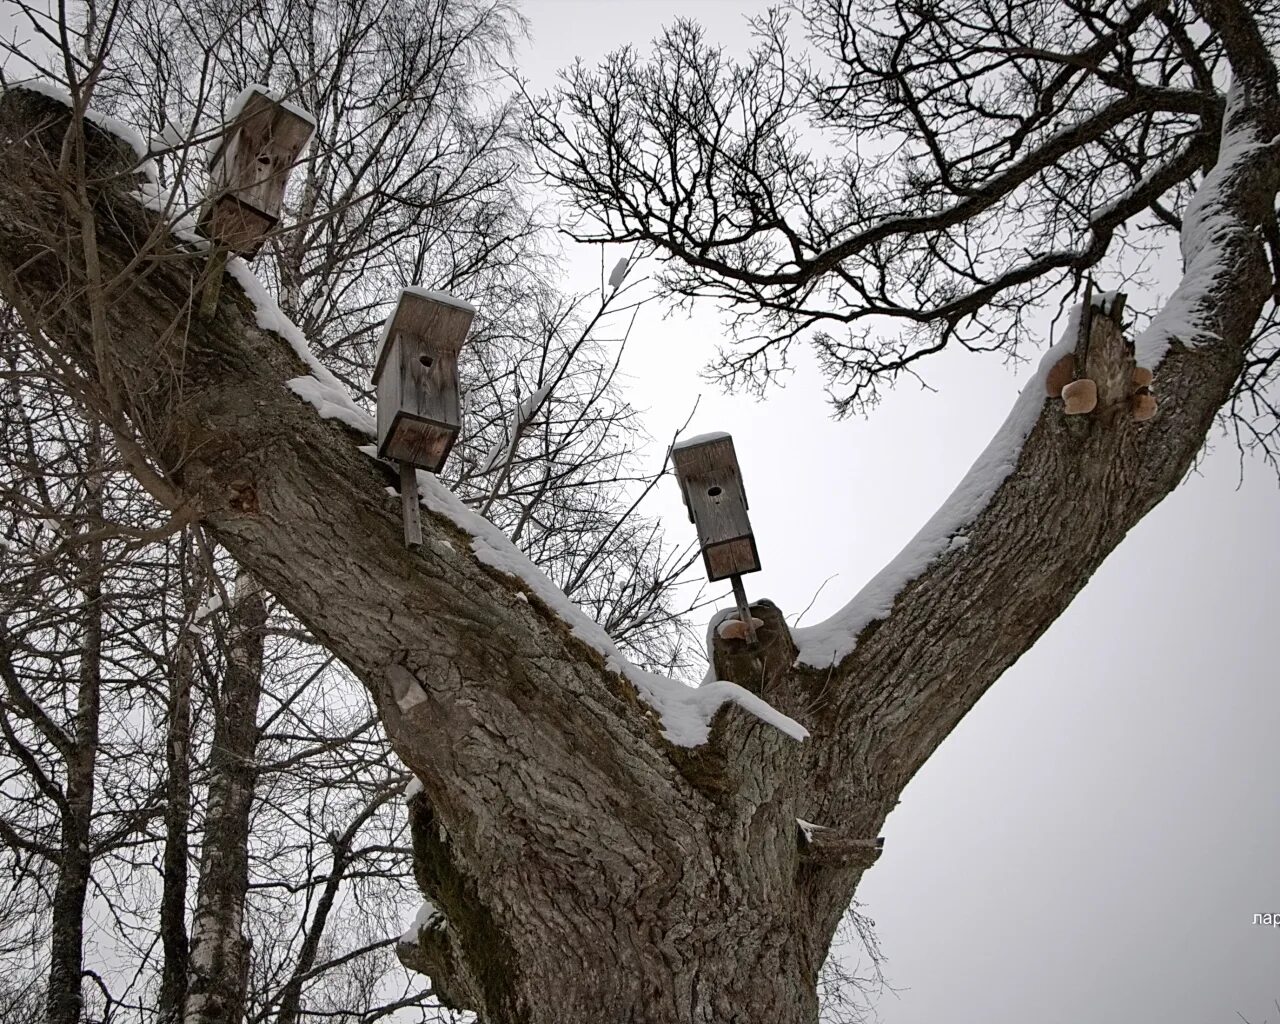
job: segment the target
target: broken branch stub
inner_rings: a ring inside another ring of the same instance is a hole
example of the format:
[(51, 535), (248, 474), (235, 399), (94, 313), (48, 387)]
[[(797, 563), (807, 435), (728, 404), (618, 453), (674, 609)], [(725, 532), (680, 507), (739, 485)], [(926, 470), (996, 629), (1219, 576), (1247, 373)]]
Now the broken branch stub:
[(1111, 292), (1095, 295), (1089, 281), (1080, 315), (1080, 325), (1073, 353), (1060, 359), (1046, 375), (1046, 392), (1053, 397), (1061, 396), (1067, 416), (1084, 416), (1100, 409), (1104, 425), (1112, 425), (1118, 417), (1127, 411), (1135, 422), (1144, 422), (1156, 414), (1157, 403), (1150, 387), (1155, 377), (1149, 368), (1135, 366), (1134, 342), (1124, 334), (1121, 322), (1126, 303), (1125, 293)]

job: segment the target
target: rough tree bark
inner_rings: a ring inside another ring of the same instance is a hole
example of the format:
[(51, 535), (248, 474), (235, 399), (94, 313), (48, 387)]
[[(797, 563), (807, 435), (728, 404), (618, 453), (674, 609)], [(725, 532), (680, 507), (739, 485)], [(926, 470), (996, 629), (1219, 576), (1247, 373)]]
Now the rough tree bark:
[[(95, 200), (98, 252), (115, 299), (95, 321), (81, 291), (87, 272), (79, 250), (48, 243), (76, 208), (41, 151), (57, 154), (66, 115), (19, 93), (6, 97), (0, 197), (0, 289), (44, 329), (53, 358), (72, 368), (117, 430), (131, 429), (179, 501), (195, 503), (216, 538), (355, 672), (372, 693), (396, 751), (424, 784), (410, 804), (418, 882), (438, 909), (401, 956), (430, 974), (440, 995), (494, 1023), (590, 1020), (811, 1022), (816, 1018), (815, 979), (839, 919), (876, 850), (868, 845), (909, 779), (998, 676), (1047, 628), (1131, 527), (1182, 479), (1241, 368), (1242, 352), (1273, 280), (1257, 233), (1275, 204), (1280, 107), (1273, 62), (1236, 4), (1204, 3), (1203, 11), (1229, 45), (1237, 88), (1224, 128), (1260, 147), (1218, 170), (1217, 266), (1178, 290), (1213, 325), (1215, 337), (1192, 347), (1175, 342), (1155, 374), (1161, 414), (1143, 426), (1118, 413), (1127, 397), (1107, 382), (1128, 379), (1129, 357), (1099, 316), (1099, 413), (1068, 423), (1058, 402), (1047, 401), (1010, 474), (966, 530), (969, 544), (940, 558), (898, 594), (891, 615), (864, 628), (852, 653), (826, 671), (802, 668), (779, 610), (759, 602), (760, 647), (716, 641), (718, 673), (757, 691), (812, 732), (799, 744), (731, 705), (717, 714), (709, 741), (693, 751), (672, 746), (636, 692), (521, 582), (480, 562), (454, 523), (424, 510), (422, 549), (404, 549), (392, 470), (357, 450), (368, 439), (318, 415), (284, 386), (307, 369), (282, 340), (257, 326), (252, 306), (229, 279), (216, 318), (198, 323), (190, 316), (200, 261), (169, 246), (137, 258), (154, 220), (125, 194), (103, 187)], [(101, 394), (107, 384), (125, 396), (124, 419)], [(827, 827), (814, 842), (797, 829), (797, 818)], [(394, 695), (409, 689), (420, 699), (403, 710)]]
[(226, 666), (217, 704), (212, 748), (209, 763), (209, 788), (196, 903), (193, 919), (184, 1020), (189, 1024), (238, 1024), (244, 1017), (249, 960), (248, 939), (243, 930), (244, 908), (248, 890), (248, 844), (250, 817), (257, 773), (254, 759), (259, 735), (257, 716), (261, 692), (266, 611), (262, 590), (247, 572), (239, 573), (228, 611)]

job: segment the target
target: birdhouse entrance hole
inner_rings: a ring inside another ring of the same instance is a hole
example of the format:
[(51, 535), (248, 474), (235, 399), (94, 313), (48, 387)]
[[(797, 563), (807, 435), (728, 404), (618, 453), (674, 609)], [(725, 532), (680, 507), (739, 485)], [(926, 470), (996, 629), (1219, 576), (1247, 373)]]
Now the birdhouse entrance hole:
[(713, 486), (708, 489), (708, 495), (712, 497), (718, 497), (722, 494), (722, 489), (718, 486)]

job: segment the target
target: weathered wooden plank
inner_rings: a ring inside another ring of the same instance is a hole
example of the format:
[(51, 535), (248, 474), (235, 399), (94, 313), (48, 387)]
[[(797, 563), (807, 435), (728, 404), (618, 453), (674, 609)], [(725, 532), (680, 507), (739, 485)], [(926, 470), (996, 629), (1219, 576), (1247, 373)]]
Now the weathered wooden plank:
[(411, 336), (424, 352), (437, 356), (451, 355), (455, 367), (461, 347), (469, 330), (474, 314), (474, 308), (467, 303), (446, 294), (413, 287), (405, 287), (386, 326), (372, 376), (375, 383), (379, 380), (391, 354), (396, 334)]
[(288, 177), (315, 128), (311, 122), (298, 111), (269, 97), (264, 90), (252, 87), (211, 159), (212, 197), (201, 218), (201, 227), (211, 238), (243, 256), (255, 256), (264, 239), (279, 221)]
[(452, 297), (415, 288), (405, 288), (386, 326), (373, 373), (378, 397), (378, 443), (380, 456), (397, 459), (437, 473), (441, 470), (462, 427), (457, 358), (475, 312), (470, 305)]
[(399, 411), (391, 419), (386, 436), (379, 441), (379, 457), (407, 462), (432, 472), (440, 472), (457, 436), (457, 429), (437, 422), (424, 420)]
[(238, 255), (249, 257), (256, 255), (266, 237), (278, 222), (278, 217), (269, 216), (241, 202), (234, 195), (226, 194), (212, 201), (206, 209), (200, 228), (209, 237)]
[(746, 536), (704, 547), (703, 554), (708, 577), (713, 582), (732, 576), (760, 570), (760, 562), (753, 535)]
[(461, 427), (461, 418), (458, 367), (458, 353), (430, 343), (416, 343), (413, 335), (400, 335), (398, 358), (400, 366), (401, 394), (401, 410), (410, 414), (457, 428)]
[(696, 527), (709, 579), (713, 581), (744, 573), (758, 571), (761, 567), (749, 519), (746, 495), (731, 437), (720, 433), (672, 447), (672, 457), (686, 507)]

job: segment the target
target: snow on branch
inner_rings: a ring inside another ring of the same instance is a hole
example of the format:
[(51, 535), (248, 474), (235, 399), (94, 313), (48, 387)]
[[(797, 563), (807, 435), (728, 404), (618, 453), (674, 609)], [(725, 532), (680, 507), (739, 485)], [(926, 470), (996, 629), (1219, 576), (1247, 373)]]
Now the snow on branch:
[(522, 433), (540, 409), (550, 394), (555, 382), (554, 376), (540, 385), (534, 392), (522, 399), (508, 421), (502, 438), (497, 441), (481, 464), (480, 473), (488, 473), (513, 457)]
[[(473, 538), (471, 547), (478, 560), (520, 581), (572, 630), (573, 634), (603, 655), (609, 668), (625, 677), (660, 717), (665, 738), (679, 746), (695, 746), (707, 741), (712, 717), (726, 702), (732, 702), (791, 737), (801, 741), (809, 735), (804, 727), (739, 685), (720, 680), (694, 688), (668, 677), (644, 671), (625, 658), (603, 628), (580, 609), (492, 523), (469, 508), (432, 474), (418, 471), (418, 485), (423, 504), (431, 511), (444, 516)], [(310, 375), (291, 379), (286, 384), (294, 394), (313, 405), (322, 418), (334, 418), (371, 437), (377, 431), (373, 417), (356, 403), (342, 383), (314, 356), (300, 329), (289, 320), (243, 259), (232, 258), (227, 268), (254, 304), (258, 326), (282, 336), (310, 369)], [(372, 458), (378, 458), (375, 444), (359, 448)]]
[(444, 926), (446, 922), (445, 916), (438, 906), (430, 900), (425, 900), (418, 909), (412, 922), (400, 937), (399, 942), (407, 944), (413, 944), (419, 941), (420, 933), (424, 928), (430, 930)]
[[(140, 163), (147, 162), (150, 154), (150, 147), (137, 130), (123, 121), (111, 115), (91, 109), (85, 109), (84, 114), (85, 119), (108, 134), (125, 143), (132, 149)], [(56, 101), (74, 110), (74, 101), (67, 89), (49, 79), (31, 79), (11, 84), (9, 88), (26, 90)]]
[(1278, 140), (1261, 141), (1255, 138), (1245, 119), (1238, 117), (1244, 93), (1234, 81), (1228, 93), (1218, 159), (1190, 200), (1184, 213), (1180, 241), (1184, 266), (1182, 279), (1172, 295), (1135, 340), (1136, 364), (1154, 370), (1175, 340), (1190, 346), (1217, 338), (1210, 316), (1213, 295), (1223, 287), (1223, 274), (1229, 271), (1229, 241), (1248, 229), (1229, 197), (1232, 184), (1255, 163), (1262, 150), (1275, 147)]
[[(1058, 341), (1043, 357), (1037, 372), (1024, 388), (1008, 418), (951, 496), (910, 543), (841, 610), (821, 624), (792, 631), (803, 664), (821, 668), (836, 664), (855, 648), (857, 635), (871, 622), (888, 616), (899, 593), (957, 543), (966, 527), (978, 517), (1017, 464), (1024, 442), (1037, 421), (1045, 399), (1044, 377), (1055, 363), (1070, 351), (1078, 330), (1080, 306), (1074, 308)], [(1189, 347), (1217, 337), (1210, 320), (1213, 298), (1231, 272), (1231, 246), (1247, 229), (1229, 196), (1238, 179), (1275, 140), (1258, 141), (1248, 129), (1246, 120), (1232, 117), (1243, 101), (1238, 87), (1231, 86), (1218, 160), (1193, 196), (1184, 215), (1181, 242), (1185, 272), (1176, 290), (1135, 340), (1136, 364), (1154, 370), (1175, 340)]]
[[(1077, 333), (1080, 306), (1075, 307), (1058, 342), (1043, 357), (1037, 372), (1025, 387), (1006, 421), (955, 491), (912, 541), (840, 611), (821, 624), (793, 631), (802, 663), (820, 668), (836, 664), (855, 648), (857, 635), (871, 622), (888, 616), (900, 591), (946, 552), (980, 514), (1015, 467), (1023, 445), (1040, 414), (1045, 399), (1044, 378), (1052, 366), (1070, 350)], [(1240, 114), (1244, 94), (1234, 82), (1228, 95), (1219, 158), (1191, 199), (1184, 216), (1181, 238), (1184, 272), (1178, 287), (1135, 340), (1136, 364), (1154, 371), (1175, 340), (1190, 347), (1217, 337), (1211, 318), (1215, 298), (1232, 271), (1232, 248), (1248, 229), (1230, 197), (1241, 175), (1256, 163), (1262, 151), (1275, 146), (1277, 140), (1258, 140)]]
[(855, 648), (858, 635), (871, 622), (888, 617), (899, 593), (943, 555), (965, 545), (964, 530), (981, 514), (1017, 464), (1023, 445), (1040, 416), (1046, 399), (1045, 378), (1055, 363), (1072, 351), (1078, 331), (1081, 309), (1079, 303), (1072, 311), (1057, 342), (1042, 356), (1038, 369), (1024, 387), (1004, 423), (947, 500), (899, 554), (862, 588), (848, 604), (820, 624), (791, 630), (798, 649), (798, 663), (822, 669), (837, 664)]
[[(471, 550), (481, 562), (518, 580), (569, 627), (574, 636), (605, 656), (607, 667), (627, 679), (660, 717), (665, 738), (678, 746), (696, 746), (707, 741), (712, 717), (725, 702), (732, 702), (796, 740), (803, 740), (809, 734), (805, 728), (741, 686), (725, 681), (712, 681), (695, 688), (668, 677), (642, 670), (626, 659), (603, 628), (580, 609), (492, 523), (472, 510), (432, 474), (418, 471), (418, 485), (423, 504), (431, 511), (447, 518), (472, 537)], [(368, 445), (359, 450), (376, 458), (376, 446)]]

